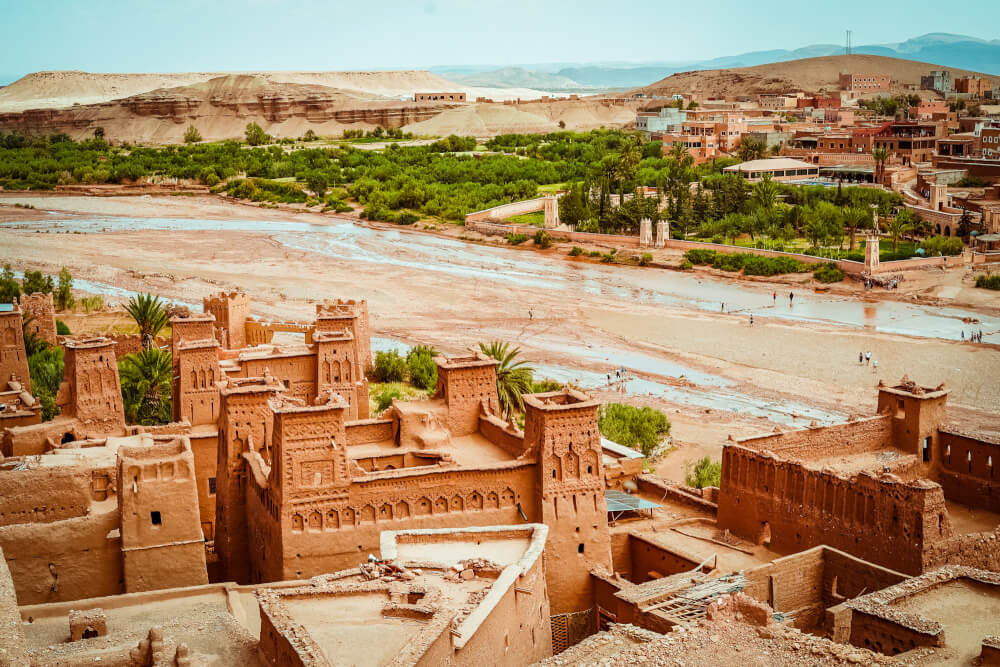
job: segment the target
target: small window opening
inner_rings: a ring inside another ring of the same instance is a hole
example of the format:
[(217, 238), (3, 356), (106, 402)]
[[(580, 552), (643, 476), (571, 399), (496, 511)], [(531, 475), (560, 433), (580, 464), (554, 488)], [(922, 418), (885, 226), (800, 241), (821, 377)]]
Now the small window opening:
[(215, 495), (217, 491), (217, 483), (215, 477), (208, 478), (209, 494), (211, 495)]
[(157, 526), (162, 525), (162, 520), (160, 511), (151, 511), (151, 521), (152, 525), (156, 525)]
[(581, 542), (578, 546), (578, 552), (579, 554), (583, 554), (584, 552), (584, 544), (582, 543)]
[(87, 639), (97, 637), (99, 636), (96, 630), (89, 625), (84, 631), (82, 635), (82, 639)]

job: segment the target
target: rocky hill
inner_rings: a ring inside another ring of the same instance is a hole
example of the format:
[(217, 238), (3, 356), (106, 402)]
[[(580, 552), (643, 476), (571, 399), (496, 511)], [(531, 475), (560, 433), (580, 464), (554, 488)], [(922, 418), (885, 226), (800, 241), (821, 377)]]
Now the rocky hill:
[(810, 93), (832, 92), (839, 89), (838, 80), (840, 72), (869, 72), (888, 73), (892, 78), (894, 88), (901, 91), (906, 84), (919, 85), (920, 76), (932, 70), (948, 69), (953, 76), (976, 75), (991, 79), (990, 75), (960, 69), (943, 67), (929, 63), (872, 55), (842, 55), (800, 59), (751, 67), (693, 71), (677, 73), (635, 91), (653, 95), (668, 95), (676, 93), (692, 93), (702, 97), (753, 96), (765, 93), (805, 92)]

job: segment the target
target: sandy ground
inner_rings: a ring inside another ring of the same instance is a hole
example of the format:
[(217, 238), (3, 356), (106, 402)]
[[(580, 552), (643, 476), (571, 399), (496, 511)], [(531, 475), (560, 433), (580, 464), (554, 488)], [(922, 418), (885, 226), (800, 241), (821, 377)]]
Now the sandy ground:
[[(326, 216), (261, 209), (209, 197), (35, 197), (33, 211), (0, 206), (0, 230), (0, 262), (56, 273), (65, 264), (76, 277), (200, 305), (201, 298), (219, 290), (242, 289), (251, 295), (254, 314), (310, 319), (316, 301), (338, 297), (367, 298), (374, 334), (413, 343), (431, 344), (448, 353), (459, 353), (480, 341), (498, 338), (520, 343), (526, 357), (537, 364), (586, 369), (602, 374), (617, 363), (614, 350), (626, 350), (722, 377), (733, 384), (719, 393), (735, 392), (763, 402), (790, 402), (844, 414), (868, 414), (874, 410), (877, 380), (895, 381), (905, 373), (929, 386), (945, 381), (952, 390), (949, 416), (965, 426), (998, 427), (1000, 356), (995, 345), (974, 346), (953, 341), (896, 335), (817, 322), (794, 322), (764, 317), (751, 329), (745, 316), (626, 301), (610, 289), (636, 276), (657, 275), (623, 267), (609, 279), (608, 291), (570, 293), (473, 278), (460, 278), (404, 263), (414, 250), (405, 241), (420, 234), (389, 226), (377, 235), (394, 235), (392, 243), (377, 246), (389, 262), (360, 261), (348, 251), (339, 256), (284, 244), (266, 231), (216, 230), (144, 230), (85, 233), (37, 233), (38, 220), (52, 220), (54, 232), (65, 215), (44, 213), (44, 208), (86, 215), (127, 215), (135, 217), (301, 221), (321, 225), (344, 223)], [(729, 435), (736, 438), (774, 430), (776, 422), (720, 406), (700, 408), (642, 393), (623, 396), (611, 390), (596, 391), (600, 398), (656, 406), (669, 414), (675, 450), (659, 463), (658, 472), (673, 479), (682, 475), (684, 461), (706, 455), (717, 457)], [(913, 289), (945, 304), (969, 291), (959, 279), (950, 289), (913, 283)], [(699, 390), (661, 371), (630, 366), (645, 379)], [(880, 361), (879, 373), (857, 364), (857, 353), (869, 348)], [(566, 248), (549, 252), (565, 258)]]

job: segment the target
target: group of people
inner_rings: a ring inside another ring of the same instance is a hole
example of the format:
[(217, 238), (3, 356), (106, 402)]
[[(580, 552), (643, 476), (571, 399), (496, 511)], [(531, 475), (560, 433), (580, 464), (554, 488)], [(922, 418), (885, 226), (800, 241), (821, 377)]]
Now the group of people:
[[(981, 329), (977, 332), (972, 330), (969, 334), (968, 341), (975, 343), (982, 343), (982, 339), (983, 333)], [(961, 338), (964, 342), (966, 339), (965, 331), (962, 329)]]
[(889, 290), (893, 290), (898, 289), (899, 283), (903, 280), (903, 276), (901, 275), (896, 275), (877, 278), (875, 277), (865, 277), (864, 284), (866, 290), (874, 289), (876, 286), (883, 287)]
[(872, 366), (874, 372), (876, 372), (878, 367), (878, 360), (874, 359), (873, 361), (870, 350), (865, 352), (859, 352), (859, 365), (868, 365)]
[(618, 390), (624, 392), (625, 385), (625, 381), (629, 379), (626, 368), (623, 366), (614, 370), (614, 380), (612, 380), (612, 374), (607, 372), (607, 382), (609, 387), (615, 385)]

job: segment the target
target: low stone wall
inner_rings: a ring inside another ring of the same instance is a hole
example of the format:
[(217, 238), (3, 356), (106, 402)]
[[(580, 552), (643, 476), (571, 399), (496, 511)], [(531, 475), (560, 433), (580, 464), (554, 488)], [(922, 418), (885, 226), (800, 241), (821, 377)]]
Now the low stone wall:
[(514, 202), (467, 214), (465, 217), (466, 223), (480, 221), (499, 221), (516, 215), (520, 215), (544, 210), (545, 197)]
[[(788, 257), (807, 264), (818, 264), (833, 263), (847, 275), (862, 276), (865, 272), (865, 263), (846, 259), (838, 260), (803, 254), (678, 239), (667, 239), (664, 247), (684, 251), (695, 249), (711, 250), (727, 254), (745, 253), (765, 257)], [(570, 242), (593, 243), (613, 247), (640, 248), (639, 236), (616, 235), (584, 232), (552, 231), (554, 237)], [(963, 261), (961, 256), (953, 257), (931, 257), (882, 262), (874, 273), (883, 274), (909, 270), (961, 266)], [(473, 220), (470, 213), (466, 218), (465, 228), (487, 236), (504, 236), (514, 234), (534, 235), (539, 228), (527, 225), (508, 224), (489, 220)]]

